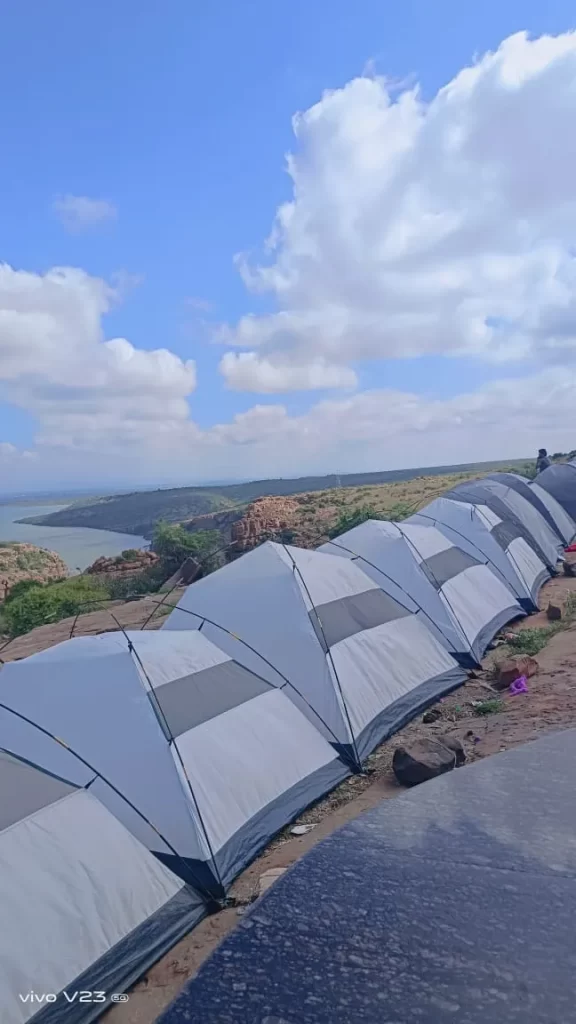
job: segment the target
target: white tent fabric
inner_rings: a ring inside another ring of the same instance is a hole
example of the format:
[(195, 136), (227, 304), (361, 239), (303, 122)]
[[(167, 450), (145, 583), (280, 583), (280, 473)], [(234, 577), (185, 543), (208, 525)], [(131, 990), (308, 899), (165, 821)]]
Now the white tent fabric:
[(269, 542), (189, 587), (164, 625), (164, 632), (198, 627), (239, 663), (283, 690), (348, 760), (356, 764), (386, 736), (398, 728), (421, 707), (462, 682), (464, 673), (417, 616), (364, 573), (354, 562), (343, 558)]
[[(0, 905), (3, 917), (0, 932), (0, 1019), (7, 1024), (23, 1024), (33, 1018), (35, 1024), (86, 1024), (108, 1007), (110, 994), (122, 992), (204, 916), (205, 906), (199, 896), (153, 857), (92, 794), (17, 758), (10, 752), (0, 749)], [(79, 1003), (79, 992), (99, 993), (92, 1003)]]
[(491, 570), (487, 565), (480, 563), (463, 539), (457, 547), (446, 535), (433, 526), (405, 521), (399, 524), (383, 524), (393, 530), (399, 530), (408, 543), (415, 559), (434, 587), (453, 620), (465, 635), (476, 661), (480, 661), (488, 645), (500, 628), (508, 622), (525, 614), (510, 589)]
[(437, 498), (406, 521), (438, 527), (455, 545), (470, 544), (479, 557), (487, 559), (490, 569), (509, 586), (526, 612), (534, 612), (537, 608), (538, 592), (544, 581), (550, 577), (549, 571), (524, 538), (523, 533), (510, 522), (504, 522), (486, 505), (443, 498)]
[(418, 564), (408, 543), (398, 528), (393, 524), (381, 521), (366, 521), (318, 548), (319, 552), (352, 559), (374, 582), (421, 619), (441, 643), (463, 666), (471, 667), (471, 655), (468, 641), (445, 607), (433, 586)]
[[(278, 830), (345, 777), (349, 771), (331, 745), (288, 698), (285, 692), (238, 664), (196, 630), (178, 632), (147, 631), (76, 638), (27, 659), (7, 665), (0, 674), (0, 743), (85, 786), (90, 771), (78, 761), (77, 753), (99, 774), (90, 789), (144, 844), (175, 871), (200, 888), (220, 898), (230, 882)], [(64, 741), (70, 751), (54, 742), (53, 735)], [(50, 732), (45, 736), (35, 725)]]

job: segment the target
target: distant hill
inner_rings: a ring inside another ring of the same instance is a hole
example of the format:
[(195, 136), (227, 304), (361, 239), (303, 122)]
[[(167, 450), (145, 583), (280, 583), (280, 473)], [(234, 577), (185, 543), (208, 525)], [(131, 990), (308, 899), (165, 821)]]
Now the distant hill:
[(25, 518), (22, 522), (50, 526), (87, 527), (137, 535), (150, 538), (158, 521), (183, 522), (199, 516), (222, 512), (246, 505), (259, 498), (269, 496), (284, 496), (335, 489), (365, 487), (410, 480), (423, 476), (442, 476), (455, 473), (479, 473), (505, 467), (523, 468), (529, 460), (508, 461), (449, 466), (427, 467), (369, 473), (303, 477), (295, 479), (274, 479), (219, 486), (190, 487), (134, 492), (77, 502), (66, 509), (42, 516)]

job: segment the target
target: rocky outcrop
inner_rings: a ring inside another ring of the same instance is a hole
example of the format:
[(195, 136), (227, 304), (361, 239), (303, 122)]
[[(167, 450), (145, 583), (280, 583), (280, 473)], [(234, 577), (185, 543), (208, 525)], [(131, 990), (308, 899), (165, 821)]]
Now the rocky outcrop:
[(158, 555), (150, 551), (144, 550), (135, 551), (128, 559), (121, 556), (111, 557), (101, 556), (89, 567), (85, 570), (85, 574), (96, 576), (111, 577), (127, 577), (138, 574), (157, 565), (160, 560)]
[(69, 570), (62, 558), (54, 552), (25, 543), (0, 542), (0, 601), (4, 600), (13, 586), (18, 582), (32, 580), (41, 583), (64, 578), (69, 575)]
[(233, 554), (240, 554), (253, 548), (267, 539), (279, 541), (290, 542), (294, 540), (292, 527), (300, 509), (298, 502), (290, 499), (279, 497), (270, 497), (261, 499), (251, 504), (247, 509), (243, 517), (233, 524), (231, 530), (231, 549)]
[(281, 542), (303, 543), (303, 539), (298, 533), (297, 525), (301, 516), (301, 502), (297, 499), (273, 496), (259, 499), (242, 508), (197, 517), (182, 524), (187, 531), (194, 532), (218, 530), (222, 538), (222, 546), (227, 548), (227, 559), (231, 560), (259, 545), (265, 540), (270, 539)]

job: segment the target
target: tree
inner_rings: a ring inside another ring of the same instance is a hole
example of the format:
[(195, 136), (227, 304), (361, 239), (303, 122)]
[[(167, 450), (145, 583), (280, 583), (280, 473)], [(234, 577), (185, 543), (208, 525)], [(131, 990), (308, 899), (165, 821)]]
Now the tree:
[(204, 573), (212, 571), (217, 565), (216, 553), (221, 543), (221, 537), (218, 531), (199, 531), (195, 533), (188, 532), (182, 526), (160, 522), (155, 527), (152, 548), (160, 557), (168, 577), (177, 571), (188, 557), (192, 557), (202, 564)]

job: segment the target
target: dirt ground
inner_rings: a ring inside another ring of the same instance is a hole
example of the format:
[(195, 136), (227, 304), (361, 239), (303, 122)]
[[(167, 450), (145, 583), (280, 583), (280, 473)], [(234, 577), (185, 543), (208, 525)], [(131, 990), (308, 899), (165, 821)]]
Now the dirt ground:
[[(493, 692), (490, 680), (494, 661), (503, 656), (503, 649), (498, 649), (487, 656), (482, 673), (478, 673), (454, 693), (438, 702), (441, 717), (434, 723), (424, 724), (421, 715), (379, 748), (367, 761), (367, 774), (345, 780), (336, 790), (301, 816), (296, 824), (314, 824), (313, 829), (303, 836), (293, 836), (288, 827), (236, 881), (230, 894), (235, 904), (203, 922), (182, 940), (132, 988), (129, 1001), (112, 1008), (104, 1017), (106, 1024), (152, 1024), (221, 941), (237, 924), (247, 905), (259, 895), (261, 875), (273, 869), (286, 869), (331, 832), (381, 801), (406, 792), (396, 783), (391, 767), (395, 747), (421, 737), (438, 737), (448, 733), (459, 738), (464, 747), (468, 764), (495, 753), (520, 745), (546, 733), (576, 726), (576, 620), (560, 630), (536, 656), (541, 670), (528, 680), (528, 692), (514, 696)], [(549, 582), (541, 592), (541, 608), (545, 609), (549, 603), (576, 591), (576, 578), (560, 577)], [(502, 697), (504, 710), (481, 717), (476, 713), (473, 702)], [(512, 628), (519, 630), (549, 625), (545, 612), (541, 611)]]

